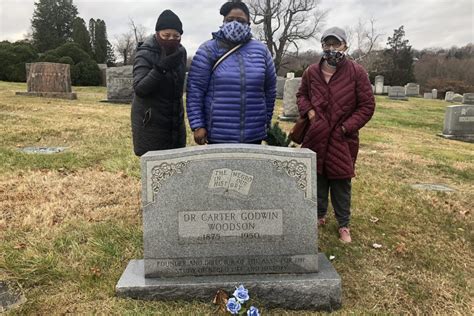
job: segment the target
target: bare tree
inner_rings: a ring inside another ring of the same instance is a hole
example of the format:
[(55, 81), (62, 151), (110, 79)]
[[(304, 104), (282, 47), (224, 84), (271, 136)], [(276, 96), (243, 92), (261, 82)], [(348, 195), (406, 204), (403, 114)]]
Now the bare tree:
[(143, 25), (139, 24), (137, 25), (132, 18), (128, 18), (130, 19), (130, 24), (129, 22), (130, 29), (128, 32), (124, 33), (119, 36), (115, 37), (115, 49), (120, 57), (123, 59), (123, 64), (126, 65), (133, 63), (136, 50), (139, 44), (144, 41), (147, 35), (147, 29)]
[(351, 29), (352, 36), (355, 41), (355, 46), (353, 51), (353, 55), (357, 61), (362, 61), (369, 56), (373, 50), (377, 48), (379, 41), (383, 34), (377, 32), (375, 25), (376, 21), (374, 17), (371, 17), (368, 22), (363, 22), (360, 18), (358, 23), (354, 29)]
[(282, 65), (283, 57), (287, 54), (290, 47), (295, 48), (298, 54), (300, 42), (315, 38), (320, 30), (321, 25), (326, 17), (327, 11), (319, 10), (320, 0), (250, 0), (248, 4), (250, 8), (252, 22), (257, 26), (257, 34), (261, 40), (265, 42), (274, 59), (276, 70), (278, 71)]

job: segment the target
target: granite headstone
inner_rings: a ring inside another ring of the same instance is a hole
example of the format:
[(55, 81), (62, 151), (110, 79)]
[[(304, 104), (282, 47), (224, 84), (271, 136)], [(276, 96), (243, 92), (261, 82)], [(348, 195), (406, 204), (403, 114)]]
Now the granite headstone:
[(433, 94), (430, 92), (426, 93), (424, 93), (424, 99), (433, 99)]
[(27, 96), (33, 96), (53, 98), (70, 99), (70, 100), (77, 99), (77, 94), (72, 92), (71, 82), (70, 65), (68, 64), (42, 62), (36, 63), (26, 64), (27, 82), (27, 92), (16, 92), (16, 95)]
[(437, 99), (438, 97), (438, 90), (436, 89), (432, 89), (432, 95), (433, 99)]
[(295, 78), (293, 79), (287, 79), (285, 83), (284, 89), (283, 110), (283, 114), (279, 118), (280, 120), (285, 121), (295, 121), (299, 117), (299, 113), (297, 105), (297, 100), (296, 95), (300, 86), (302, 78)]
[(443, 133), (440, 135), (446, 138), (466, 141), (469, 142), (474, 142), (474, 105), (463, 104), (465, 105), (453, 105), (446, 108)]
[(445, 101), (449, 102), (453, 102), (452, 101), (453, 98), (455, 93), (452, 91), (447, 91), (445, 95)]
[(464, 93), (463, 98), (462, 104), (463, 102), (463, 104), (474, 105), (474, 93)]
[(463, 95), (459, 94), (454, 94), (451, 101), (454, 102), (458, 103), (462, 103), (463, 101)]
[(384, 76), (379, 75), (375, 77), (375, 94), (379, 95), (383, 94), (384, 82)]
[[(150, 152), (141, 157), (144, 249), (144, 260), (132, 260), (116, 286), (118, 296), (147, 299), (185, 299), (210, 300), (218, 289), (231, 289), (243, 283), (255, 297), (266, 306), (299, 309), (333, 310), (341, 306), (341, 289), (340, 278), (326, 257), (317, 251), (316, 194), (316, 154), (309, 150), (254, 145), (229, 144)], [(285, 296), (275, 297), (274, 292), (277, 287)]]
[(284, 97), (284, 90), (286, 79), (287, 78), (281, 77), (277, 77), (277, 91), (276, 98), (279, 99), (283, 99)]
[(420, 95), (420, 87), (418, 84), (414, 83), (407, 83), (409, 84), (405, 85), (405, 93), (407, 97), (416, 97)]
[(118, 103), (131, 103), (133, 99), (133, 66), (127, 65), (128, 66), (115, 67), (111, 67), (107, 68), (107, 99), (103, 102)]
[(408, 100), (408, 99), (405, 94), (405, 88), (400, 86), (391, 86), (389, 90), (389, 92), (388, 96), (390, 99), (399, 100)]

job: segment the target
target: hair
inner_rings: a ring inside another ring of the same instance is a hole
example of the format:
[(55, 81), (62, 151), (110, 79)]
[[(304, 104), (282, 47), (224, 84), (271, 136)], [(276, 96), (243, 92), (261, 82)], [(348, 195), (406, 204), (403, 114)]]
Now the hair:
[(250, 13), (248, 8), (246, 4), (240, 0), (232, 0), (223, 4), (220, 9), (220, 14), (225, 17), (226, 16), (234, 9), (239, 9), (243, 11), (246, 15), (250, 22)]

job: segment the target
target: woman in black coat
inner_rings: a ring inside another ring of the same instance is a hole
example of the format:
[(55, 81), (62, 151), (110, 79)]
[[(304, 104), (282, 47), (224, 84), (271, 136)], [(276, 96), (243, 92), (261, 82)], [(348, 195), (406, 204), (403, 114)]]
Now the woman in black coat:
[(131, 113), (131, 117), (134, 152), (139, 157), (149, 151), (186, 147), (186, 133), (184, 119), (183, 94), (186, 60), (186, 51), (180, 43), (182, 32), (182, 24), (178, 16), (170, 10), (165, 10), (160, 15), (155, 27), (156, 33), (148, 38), (138, 47), (133, 68), (133, 80), (134, 96)]

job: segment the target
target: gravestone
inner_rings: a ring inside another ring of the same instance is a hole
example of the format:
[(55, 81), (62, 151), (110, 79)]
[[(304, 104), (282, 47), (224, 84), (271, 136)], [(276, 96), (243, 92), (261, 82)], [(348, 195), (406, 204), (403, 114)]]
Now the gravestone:
[(287, 79), (285, 83), (284, 89), (283, 108), (283, 114), (279, 118), (280, 120), (285, 121), (295, 121), (299, 116), (299, 110), (298, 112), (296, 93), (297, 93), (301, 83), (302, 78), (295, 78), (293, 79)]
[(388, 93), (390, 86), (383, 86), (383, 94), (387, 94), (388, 96)]
[(129, 65), (127, 66), (117, 67), (113, 67), (107, 68), (107, 99), (102, 102), (119, 103), (131, 103), (133, 99), (133, 66)]
[(372, 92), (375, 93), (375, 85), (371, 85), (372, 89)]
[(474, 93), (464, 93), (463, 98), (462, 104), (463, 102), (463, 104), (474, 105)]
[(287, 73), (286, 79), (294, 79), (295, 77), (295, 73), (291, 72), (289, 73)]
[(438, 90), (436, 89), (432, 89), (432, 97), (433, 99), (437, 99), (438, 97)]
[(284, 97), (284, 88), (286, 80), (286, 78), (282, 77), (277, 77), (277, 89), (276, 98), (279, 99), (283, 99)]
[(0, 281), (0, 313), (3, 313), (7, 311), (15, 308), (26, 302), (26, 299), (19, 289), (18, 289), (9, 285), (3, 281)]
[(454, 94), (451, 101), (454, 102), (458, 103), (462, 103), (463, 101), (463, 96), (460, 94)]
[(452, 91), (447, 91), (445, 95), (445, 101), (450, 102), (452, 102), (452, 100), (454, 96), (454, 92)]
[(384, 82), (384, 77), (380, 75), (379, 75), (375, 77), (375, 94), (379, 95), (383, 94)]
[(103, 86), (107, 86), (107, 64), (98, 64), (98, 66), (100, 70), (100, 85)]
[(408, 99), (405, 94), (405, 88), (400, 86), (391, 86), (389, 90), (388, 96), (390, 99), (399, 100), (408, 100)]
[(414, 189), (421, 190), (433, 191), (446, 192), (453, 192), (457, 191), (453, 189), (448, 186), (441, 184), (414, 184), (410, 186)]
[(463, 104), (465, 105), (456, 105), (448, 106), (446, 109), (444, 125), (443, 133), (439, 135), (445, 138), (465, 141), (470, 142), (474, 142), (474, 105)]
[[(144, 299), (175, 300), (197, 300), (210, 301), (218, 289), (233, 290), (235, 285), (244, 284), (251, 294), (266, 306), (293, 309), (334, 310), (341, 306), (341, 279), (326, 257), (317, 251), (316, 164), (316, 154), (309, 150), (255, 145), (227, 144), (149, 152), (141, 157), (144, 249), (144, 260), (131, 260), (116, 287), (117, 296)], [(275, 289), (284, 294), (275, 296)]]
[(420, 87), (418, 84), (414, 83), (407, 83), (409, 84), (405, 85), (405, 93), (407, 97), (416, 97), (420, 95)]
[(69, 64), (65, 64), (45, 62), (26, 64), (27, 82), (27, 92), (16, 92), (16, 95), (27, 96), (33, 96), (53, 98), (59, 98), (72, 100), (77, 98), (76, 93), (72, 93), (71, 83), (70, 66)]
[(34, 154), (54, 154), (63, 152), (67, 150), (69, 148), (65, 147), (26, 147), (22, 148), (19, 148), (18, 150), (25, 153)]
[(433, 94), (430, 92), (426, 93), (424, 93), (424, 99), (433, 99)]

